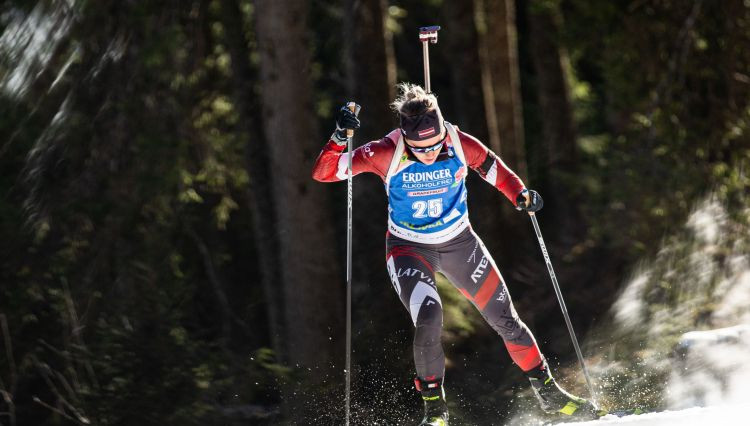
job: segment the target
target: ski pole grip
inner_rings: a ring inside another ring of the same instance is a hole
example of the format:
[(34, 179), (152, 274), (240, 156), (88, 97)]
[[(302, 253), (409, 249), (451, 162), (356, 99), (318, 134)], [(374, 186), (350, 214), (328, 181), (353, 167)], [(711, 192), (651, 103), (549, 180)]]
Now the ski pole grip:
[(436, 44), (438, 40), (438, 32), (441, 27), (439, 26), (429, 26), (427, 27), (420, 27), (419, 32), (419, 37), (420, 41), (425, 42), (429, 42), (433, 44)]
[[(358, 116), (361, 106), (357, 104), (354, 102), (348, 102), (346, 106), (351, 112), (355, 113), (356, 116)], [(354, 129), (347, 129), (347, 137), (349, 138), (353, 137), (354, 133)]]

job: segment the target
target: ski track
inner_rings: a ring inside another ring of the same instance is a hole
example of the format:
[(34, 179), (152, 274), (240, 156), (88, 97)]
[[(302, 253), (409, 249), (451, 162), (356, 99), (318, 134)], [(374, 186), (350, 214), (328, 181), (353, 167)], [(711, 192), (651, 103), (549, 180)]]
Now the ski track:
[(723, 426), (742, 425), (749, 425), (748, 413), (750, 409), (750, 403), (737, 405), (704, 407), (697, 407), (676, 411), (668, 411), (628, 416), (619, 418), (612, 415), (605, 416), (598, 420), (583, 422), (563, 423), (567, 426), (581, 425), (598, 426), (609, 424), (621, 425), (621, 424), (649, 426), (664, 426), (668, 425), (691, 426), (719, 425)]

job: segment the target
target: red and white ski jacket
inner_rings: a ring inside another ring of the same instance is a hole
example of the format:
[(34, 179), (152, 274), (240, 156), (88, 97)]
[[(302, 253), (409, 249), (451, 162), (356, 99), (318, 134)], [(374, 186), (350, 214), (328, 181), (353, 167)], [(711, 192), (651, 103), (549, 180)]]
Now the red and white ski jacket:
[[(470, 168), (476, 171), (483, 179), (491, 184), (506, 196), (515, 207), (517, 196), (525, 187), (520, 178), (498, 157), (476, 138), (468, 134), (456, 129), (462, 146), (466, 162)], [(353, 150), (352, 167), (353, 175), (368, 172), (377, 174), (385, 182), (400, 133), (399, 129), (395, 129), (382, 139), (370, 142)], [(328, 143), (324, 146), (313, 168), (313, 179), (322, 182), (333, 182), (347, 179), (348, 156), (343, 153), (347, 145), (339, 145), (329, 139)]]

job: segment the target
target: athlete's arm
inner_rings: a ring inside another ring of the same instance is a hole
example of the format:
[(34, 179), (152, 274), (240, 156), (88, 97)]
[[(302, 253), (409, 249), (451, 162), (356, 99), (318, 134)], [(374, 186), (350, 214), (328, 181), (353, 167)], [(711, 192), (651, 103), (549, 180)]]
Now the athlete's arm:
[[(387, 136), (380, 140), (370, 142), (353, 150), (352, 167), (353, 176), (366, 172), (375, 173), (384, 180), (396, 145)], [(321, 182), (334, 182), (347, 179), (349, 153), (343, 153), (347, 146), (337, 144), (333, 139), (329, 139), (316, 161), (312, 173), (314, 179)]]
[(457, 131), (466, 160), (469, 167), (476, 171), (483, 179), (492, 185), (505, 195), (515, 206), (518, 194), (522, 192), (525, 186), (521, 179), (495, 154), (476, 138), (464, 132)]

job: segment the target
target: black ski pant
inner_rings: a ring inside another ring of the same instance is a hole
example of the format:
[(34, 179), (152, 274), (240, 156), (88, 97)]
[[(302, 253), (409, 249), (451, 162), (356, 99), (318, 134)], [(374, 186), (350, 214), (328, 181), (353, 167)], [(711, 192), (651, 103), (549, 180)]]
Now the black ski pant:
[(501, 336), (512, 359), (522, 370), (527, 371), (539, 365), (542, 357), (534, 338), (527, 326), (519, 319), (503, 279), (492, 258), (480, 239), (471, 229), (466, 230), (450, 241), (439, 244), (424, 244), (407, 241), (389, 234), (386, 239), (387, 256), (386, 261), (391, 281), (403, 304), (409, 313), (415, 328), (413, 344), (414, 358), (417, 374), (420, 379), (429, 381), (443, 379), (445, 359), (441, 341), (443, 315), (442, 302), (436, 287), (435, 272), (441, 272), (476, 307), (489, 325)]

